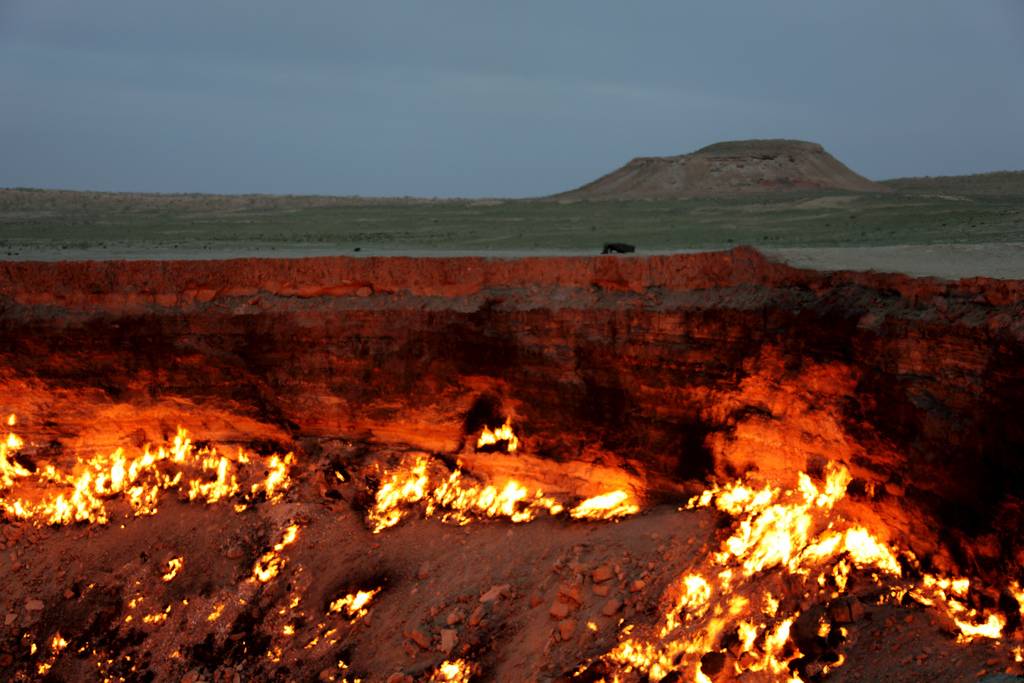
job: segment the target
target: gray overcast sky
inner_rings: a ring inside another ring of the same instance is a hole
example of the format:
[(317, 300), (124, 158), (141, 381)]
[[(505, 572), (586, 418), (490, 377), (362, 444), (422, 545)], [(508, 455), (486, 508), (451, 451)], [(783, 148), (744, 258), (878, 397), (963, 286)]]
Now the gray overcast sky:
[(177, 0), (159, 3), (123, 0), (0, 0), (0, 185), (110, 190), (449, 196), (525, 196), (553, 193), (584, 183), (636, 156), (683, 153), (716, 141), (752, 137), (791, 137), (818, 141), (853, 169), (871, 177), (954, 174), (1024, 167), (1024, 0), (829, 0), (734, 2), (559, 0), (428, 0), (270, 2), (266, 0)]

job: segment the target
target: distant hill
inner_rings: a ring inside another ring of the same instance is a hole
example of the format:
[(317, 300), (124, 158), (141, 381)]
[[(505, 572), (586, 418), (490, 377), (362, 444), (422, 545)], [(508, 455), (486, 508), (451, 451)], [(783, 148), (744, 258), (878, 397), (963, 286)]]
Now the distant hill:
[(1001, 171), (995, 172), (957, 176), (913, 177), (899, 178), (882, 181), (882, 184), (894, 190), (911, 193), (987, 196), (1024, 196), (1024, 171)]
[(577, 189), (557, 195), (555, 199), (668, 199), (677, 198), (746, 195), (784, 191), (825, 189), (861, 192), (889, 192), (888, 188), (857, 174), (832, 156), (818, 143), (780, 139), (776, 140), (750, 140), (723, 142), (708, 146), (689, 154), (665, 157), (638, 157), (620, 168)]

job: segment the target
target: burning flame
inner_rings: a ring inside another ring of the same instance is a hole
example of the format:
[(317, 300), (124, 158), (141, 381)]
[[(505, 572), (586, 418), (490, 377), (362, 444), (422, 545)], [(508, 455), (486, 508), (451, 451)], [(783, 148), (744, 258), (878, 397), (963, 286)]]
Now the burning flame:
[(441, 663), (429, 680), (433, 682), (462, 683), (469, 683), (473, 674), (473, 669), (471, 665), (461, 658), (456, 660), (447, 660)]
[(360, 590), (355, 593), (346, 595), (330, 603), (329, 608), (329, 612), (337, 613), (344, 612), (352, 620), (358, 619), (366, 615), (368, 611), (367, 607), (371, 601), (381, 590), (381, 588), (377, 588), (369, 591)]
[(636, 514), (639, 510), (639, 506), (629, 501), (629, 494), (621, 489), (586, 499), (570, 511), (570, 515), (575, 519), (609, 519)]
[(520, 442), (512, 429), (509, 417), (503, 424), (492, 432), (486, 425), (479, 437), (476, 446), (477, 450), (496, 445), (502, 442), (506, 443), (505, 450), (509, 453), (515, 452)]
[(163, 582), (170, 582), (175, 578), (183, 566), (184, 562), (182, 557), (177, 557), (170, 559), (167, 563), (167, 571), (161, 576)]
[[(695, 681), (711, 680), (701, 671), (701, 657), (712, 652), (723, 652), (733, 673), (762, 672), (779, 679), (800, 680), (789, 664), (801, 654), (789, 635), (800, 614), (800, 604), (812, 584), (815, 590), (828, 588), (833, 599), (843, 595), (852, 571), (866, 574), (879, 586), (884, 576), (892, 583), (905, 582), (900, 555), (909, 563), (913, 558), (908, 551), (899, 554), (863, 527), (844, 524), (834, 513), (834, 507), (844, 496), (851, 475), (841, 465), (831, 464), (824, 473), (824, 482), (817, 486), (807, 474), (800, 472), (796, 489), (788, 490), (767, 486), (756, 488), (743, 481), (712, 487), (689, 502), (689, 508), (713, 508), (737, 518), (719, 549), (700, 566), (680, 576), (663, 594), (661, 624), (642, 635), (633, 635), (631, 626), (623, 630), (623, 640), (602, 658), (624, 672), (638, 671), (656, 681), (671, 671), (688, 671)], [(981, 615), (964, 603), (971, 582), (966, 579), (926, 575), (916, 586), (892, 592), (897, 598), (909, 591), (920, 601), (946, 611), (959, 627), (962, 639), (1000, 637), (1006, 621), (999, 613)], [(818, 636), (827, 637), (834, 631), (845, 638), (845, 629), (825, 618), (818, 625)], [(846, 660), (840, 653), (836, 660), (825, 663), (822, 670), (834, 671)], [(780, 590), (790, 596), (781, 602), (771, 591)], [(1019, 598), (1024, 611), (1024, 592)], [(781, 582), (782, 574), (793, 578)]]
[(286, 528), (281, 541), (274, 545), (272, 549), (259, 557), (253, 568), (253, 579), (261, 583), (266, 583), (275, 578), (287, 562), (282, 554), (283, 550), (297, 540), (299, 528), (297, 524), (292, 524)]
[[(544, 512), (557, 516), (566, 509), (563, 503), (537, 489), (532, 491), (514, 479), (495, 484), (482, 485), (474, 482), (459, 469), (441, 471), (427, 456), (418, 455), (405, 464), (389, 470), (376, 492), (374, 505), (367, 513), (368, 522), (374, 534), (394, 526), (404, 518), (410, 505), (423, 505), (427, 516), (437, 516), (443, 521), (464, 525), (476, 518), (501, 518), (517, 523), (531, 521)], [(635, 514), (640, 508), (625, 491), (618, 490), (584, 500), (569, 512), (572, 517), (578, 519), (610, 519)]]
[[(33, 473), (16, 458), (24, 446), (23, 440), (11, 431), (0, 444), (0, 508), (11, 518), (61, 525), (77, 522), (108, 523), (110, 516), (108, 502), (124, 499), (135, 516), (155, 514), (162, 491), (174, 490), (184, 499), (211, 504), (233, 498), (243, 500), (237, 511), (262, 494), (271, 502), (278, 502), (291, 483), (289, 473), (295, 455), (272, 456), (262, 477), (263, 466), (246, 467), (256, 458), (240, 448), (234, 458), (219, 454), (213, 447), (195, 447), (185, 429), (179, 428), (171, 444), (152, 450), (148, 445), (137, 455), (128, 455), (121, 447), (109, 454), (77, 459), (70, 470), (59, 469), (54, 463), (42, 462)], [(253, 480), (260, 476), (245, 494), (239, 480)], [(16, 487), (30, 491), (31, 495), (14, 496), (9, 494)], [(16, 424), (16, 417), (12, 414), (6, 421), (11, 428)]]

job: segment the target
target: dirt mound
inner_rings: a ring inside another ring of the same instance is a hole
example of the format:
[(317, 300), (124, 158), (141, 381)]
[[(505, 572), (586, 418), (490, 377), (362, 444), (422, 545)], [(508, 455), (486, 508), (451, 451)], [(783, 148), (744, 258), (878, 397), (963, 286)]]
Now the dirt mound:
[(888, 188), (857, 174), (832, 156), (820, 144), (793, 140), (747, 140), (716, 143), (689, 154), (666, 157), (638, 157), (613, 172), (575, 190), (555, 196), (559, 199), (664, 199), (695, 197), (743, 195), (782, 191), (828, 189), (862, 192), (888, 192)]

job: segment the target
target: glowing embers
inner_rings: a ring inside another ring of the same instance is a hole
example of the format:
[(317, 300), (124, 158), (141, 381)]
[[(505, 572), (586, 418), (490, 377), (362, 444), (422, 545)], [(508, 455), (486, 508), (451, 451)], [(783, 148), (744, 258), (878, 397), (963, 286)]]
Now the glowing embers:
[(489, 427), (485, 426), (477, 440), (476, 447), (476, 451), (487, 452), (499, 451), (509, 453), (515, 452), (519, 446), (519, 440), (512, 428), (509, 417), (502, 425), (492, 431)]
[[(129, 454), (120, 448), (107, 455), (98, 454), (88, 458), (79, 457), (68, 470), (45, 460), (35, 463), (21, 455), (25, 443), (12, 431), (0, 444), (0, 507), (9, 517), (51, 524), (68, 524), (74, 522), (106, 523), (110, 516), (107, 504), (122, 499), (134, 515), (155, 514), (163, 491), (175, 491), (183, 499), (208, 503), (234, 499), (236, 512), (259, 499), (277, 503), (291, 484), (289, 472), (294, 462), (294, 454), (274, 455), (266, 460), (240, 449), (232, 458), (209, 446), (196, 447), (186, 430), (179, 428), (172, 442), (153, 451), (148, 444), (140, 453)], [(13, 415), (8, 418), (8, 425), (13, 427), (17, 421)]]
[(178, 575), (184, 564), (184, 558), (179, 556), (169, 559), (166, 564), (165, 571), (160, 578), (165, 582), (170, 582)]
[[(451, 523), (466, 524), (477, 518), (500, 518), (519, 523), (531, 521), (543, 513), (557, 515), (566, 510), (566, 503), (535, 487), (530, 488), (512, 477), (489, 483), (481, 483), (458, 467), (450, 469), (441, 461), (422, 454), (404, 457), (396, 466), (384, 469), (379, 478), (380, 483), (374, 495), (374, 502), (367, 512), (368, 523), (375, 533), (396, 525), (415, 506), (421, 506), (427, 516), (434, 516)], [(626, 492), (617, 490), (587, 499), (572, 509), (570, 514), (576, 519), (611, 519), (636, 513), (640, 508)]]

